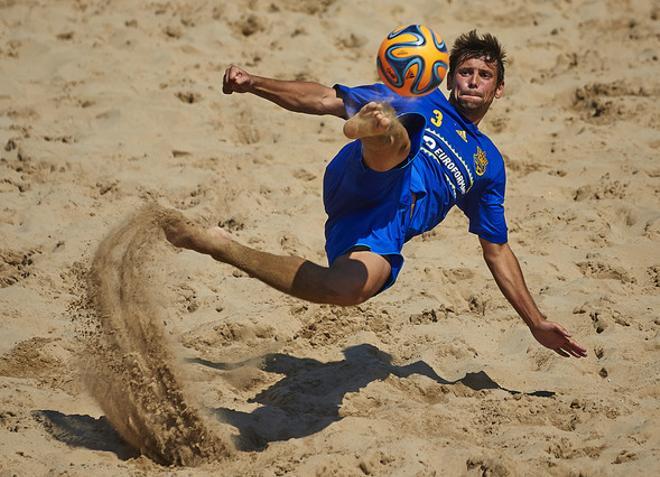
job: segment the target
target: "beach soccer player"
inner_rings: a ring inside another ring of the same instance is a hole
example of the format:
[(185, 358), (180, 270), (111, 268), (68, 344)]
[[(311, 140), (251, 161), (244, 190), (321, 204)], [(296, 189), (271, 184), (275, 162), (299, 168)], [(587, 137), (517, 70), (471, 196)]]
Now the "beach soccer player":
[(352, 88), (341, 85), (329, 87), (314, 82), (282, 81), (254, 75), (236, 66), (230, 66), (224, 73), (223, 90), (224, 94), (253, 93), (290, 111), (318, 115), (333, 115), (346, 120), (343, 131), (350, 141), (327, 166), (324, 178), (323, 200), (328, 219), (325, 226), (326, 248), (329, 266), (322, 266), (299, 257), (267, 253), (241, 244), (219, 227), (203, 229), (182, 217), (163, 224), (166, 236), (173, 245), (209, 255), (217, 260), (234, 266), (280, 291), (311, 302), (356, 306), (393, 285), (404, 263), (402, 248), (408, 240), (437, 226), (455, 204), (469, 219), (469, 231), (478, 236), (486, 263), (503, 294), (526, 324), (537, 342), (565, 357), (583, 357), (587, 353), (560, 324), (547, 320), (537, 307), (527, 287), (519, 264), (509, 245), (504, 210), (505, 170), (502, 156), (490, 140), (478, 127), (493, 101), (504, 94), (504, 52), (496, 38), (471, 31), (456, 40), (450, 54), (448, 76), (449, 99), (438, 89), (425, 96), (408, 98), (396, 95), (382, 83)]

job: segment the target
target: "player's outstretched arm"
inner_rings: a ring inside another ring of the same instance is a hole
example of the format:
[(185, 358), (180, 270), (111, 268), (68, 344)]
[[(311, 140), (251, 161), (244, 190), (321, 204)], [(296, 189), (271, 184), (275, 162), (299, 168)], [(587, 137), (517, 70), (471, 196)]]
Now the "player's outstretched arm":
[(508, 244), (496, 244), (480, 238), (483, 251), (484, 258), (500, 289), (504, 295), (528, 326), (535, 339), (544, 346), (553, 350), (562, 356), (566, 357), (573, 356), (578, 358), (586, 356), (586, 349), (573, 340), (567, 330), (559, 324), (546, 320), (538, 308), (531, 295), (524, 280), (523, 274), (517, 259)]
[(254, 75), (235, 65), (231, 65), (226, 69), (223, 79), (223, 93), (227, 94), (238, 93), (251, 93), (273, 102), (290, 111), (319, 115), (332, 115), (342, 118), (347, 118), (343, 100), (336, 93), (334, 89), (314, 82), (296, 81), (285, 81)]

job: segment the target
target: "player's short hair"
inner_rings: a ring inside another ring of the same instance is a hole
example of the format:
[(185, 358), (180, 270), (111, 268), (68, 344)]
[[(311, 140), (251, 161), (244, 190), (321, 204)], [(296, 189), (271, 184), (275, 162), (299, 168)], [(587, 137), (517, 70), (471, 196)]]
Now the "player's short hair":
[(506, 54), (502, 46), (494, 35), (487, 33), (480, 36), (475, 29), (461, 35), (455, 41), (452, 47), (449, 60), (449, 75), (453, 75), (457, 67), (465, 61), (474, 58), (483, 58), (487, 63), (491, 63), (495, 62), (497, 67), (497, 84), (500, 85), (504, 80), (505, 60)]

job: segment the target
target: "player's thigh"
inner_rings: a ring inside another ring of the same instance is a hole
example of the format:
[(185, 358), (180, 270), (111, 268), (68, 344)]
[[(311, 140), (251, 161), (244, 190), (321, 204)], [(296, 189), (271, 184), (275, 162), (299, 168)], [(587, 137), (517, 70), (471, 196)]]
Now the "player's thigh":
[(357, 304), (365, 301), (379, 292), (390, 278), (391, 268), (389, 261), (381, 255), (365, 250), (355, 250), (337, 258), (330, 268), (329, 278), (331, 287), (347, 304)]

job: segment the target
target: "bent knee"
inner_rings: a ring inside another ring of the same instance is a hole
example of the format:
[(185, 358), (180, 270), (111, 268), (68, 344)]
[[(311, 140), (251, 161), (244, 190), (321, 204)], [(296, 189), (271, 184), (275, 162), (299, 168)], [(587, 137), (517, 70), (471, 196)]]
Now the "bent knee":
[(367, 280), (356, 270), (345, 270), (337, 270), (331, 271), (326, 277), (323, 284), (325, 296), (328, 304), (344, 306), (353, 306), (363, 303), (373, 296), (375, 293), (371, 291), (367, 285)]
[(386, 283), (391, 273), (391, 267), (387, 259), (370, 251), (360, 250), (355, 250), (349, 254), (338, 258), (330, 269), (325, 282), (329, 303), (344, 306), (352, 306), (362, 304), (378, 293)]
[(329, 304), (344, 306), (353, 306), (362, 304), (371, 298), (373, 294), (366, 291), (360, 286), (342, 286), (338, 287), (331, 287), (327, 296), (329, 297)]

